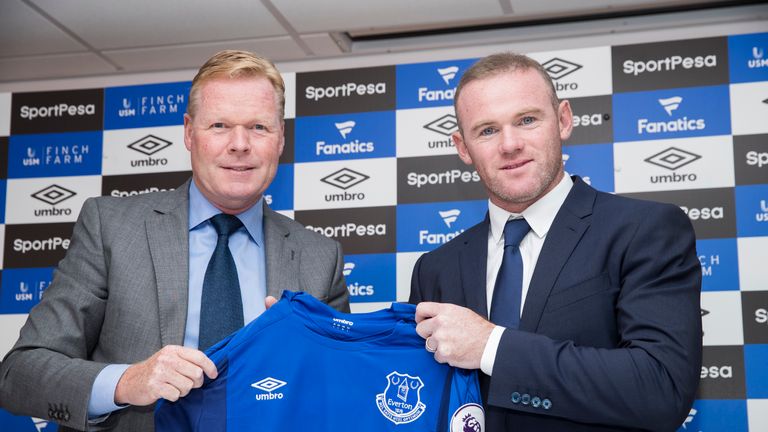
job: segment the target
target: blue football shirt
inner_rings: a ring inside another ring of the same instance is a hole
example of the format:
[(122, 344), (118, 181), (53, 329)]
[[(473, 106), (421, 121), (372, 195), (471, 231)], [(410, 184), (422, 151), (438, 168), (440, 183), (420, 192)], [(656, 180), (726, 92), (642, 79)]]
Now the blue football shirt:
[(217, 366), (220, 375), (176, 402), (160, 401), (156, 407), (155, 420), (157, 432), (196, 431), (399, 431), (480, 432), (484, 430), (484, 417), (476, 372), (455, 368), (436, 362), (431, 354), (424, 349), (424, 341), (415, 331), (415, 305), (395, 303), (388, 309), (362, 314), (347, 314), (336, 311), (307, 294), (286, 291), (280, 301), (258, 318), (209, 349), (206, 353)]

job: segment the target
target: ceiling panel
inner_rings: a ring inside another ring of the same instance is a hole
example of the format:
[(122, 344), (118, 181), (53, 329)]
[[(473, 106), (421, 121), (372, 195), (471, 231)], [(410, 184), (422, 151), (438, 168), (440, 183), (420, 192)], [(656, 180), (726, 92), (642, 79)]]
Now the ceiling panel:
[[(507, 1), (511, 1), (513, 10), (516, 15), (546, 15), (550, 16), (555, 15), (566, 15), (569, 13), (584, 12), (595, 13), (607, 13), (629, 9), (662, 7), (680, 5), (684, 5), (687, 3), (692, 3), (690, 0), (590, 0), (568, 1), (557, 2), (557, 7), (553, 8), (552, 2), (548, 1), (512, 0)], [(704, 3), (716, 1), (715, 0), (698, 0), (693, 3)]]
[(390, 28), (425, 23), (436, 23), (504, 16), (499, 0), (474, 0), (470, 2), (463, 0), (393, 0), (376, 2), (355, 0), (312, 1), (298, 0), (272, 0), (272, 2), (299, 33), (327, 31), (342, 31), (362, 29)]
[(86, 50), (83, 46), (19, 0), (2, 0), (0, 7), (0, 56), (4, 57), (11, 56), (24, 56), (42, 54), (50, 54), (81, 51)]
[(284, 34), (283, 28), (260, 2), (252, 0), (232, 0), (222, 1), (200, 0), (141, 0), (119, 1), (84, 0), (31, 0), (37, 5), (96, 49), (109, 49), (133, 47), (148, 47), (162, 45), (246, 39)]
[(84, 54), (58, 55), (4, 59), (0, 59), (0, 81), (22, 81), (38, 79), (85, 76), (106, 74), (115, 72), (115, 68), (98, 56), (90, 53), (82, 53)]
[(240, 49), (255, 52), (276, 62), (278, 61), (303, 57), (304, 53), (290, 37), (278, 37), (255, 40), (248, 40), (181, 46), (104, 51), (104, 55), (128, 72), (141, 71), (151, 71), (181, 69), (197, 69), (210, 57), (218, 51), (226, 49)]
[(314, 56), (333, 56), (345, 53), (328, 33), (317, 33), (315, 34), (305, 34), (301, 35), (301, 39), (309, 48)]

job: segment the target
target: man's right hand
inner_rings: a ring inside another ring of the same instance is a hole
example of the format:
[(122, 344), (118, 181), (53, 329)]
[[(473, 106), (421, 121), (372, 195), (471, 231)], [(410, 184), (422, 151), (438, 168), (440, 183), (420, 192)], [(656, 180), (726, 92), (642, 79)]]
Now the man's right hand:
[(137, 406), (149, 405), (162, 398), (171, 401), (175, 401), (185, 396), (194, 388), (198, 388), (203, 384), (204, 374), (214, 380), (218, 374), (215, 364), (202, 352), (191, 348), (170, 345), (164, 347), (145, 361), (131, 365), (124, 373), (118, 382), (115, 392), (115, 403), (119, 405), (127, 404)]

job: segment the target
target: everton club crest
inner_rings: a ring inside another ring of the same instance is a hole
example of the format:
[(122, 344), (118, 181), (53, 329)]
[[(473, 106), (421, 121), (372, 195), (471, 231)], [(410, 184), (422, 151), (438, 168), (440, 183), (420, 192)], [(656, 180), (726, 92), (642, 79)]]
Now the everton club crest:
[(387, 386), (382, 394), (376, 394), (376, 402), (379, 410), (386, 418), (396, 424), (400, 424), (413, 422), (421, 416), (425, 410), (426, 406), (420, 400), (420, 391), (424, 386), (423, 381), (418, 377), (414, 377), (407, 374), (402, 374), (395, 371), (387, 375)]

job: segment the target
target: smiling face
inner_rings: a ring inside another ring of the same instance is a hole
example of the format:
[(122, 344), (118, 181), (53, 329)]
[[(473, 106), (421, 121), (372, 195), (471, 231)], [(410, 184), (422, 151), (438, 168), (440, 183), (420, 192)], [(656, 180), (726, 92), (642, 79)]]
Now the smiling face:
[(275, 91), (269, 80), (263, 77), (251, 77), (233, 78), (222, 77), (208, 80), (201, 85), (194, 117), (184, 114), (184, 131), (185, 145), (190, 152), (194, 181), (199, 190), (215, 207), (228, 214), (238, 214), (248, 209), (258, 201), (275, 176), (279, 159), (284, 143), (284, 128)]
[(572, 114), (568, 101), (562, 101), (555, 109), (549, 89), (540, 73), (532, 69), (518, 69), (471, 81), (463, 88), (456, 103), (460, 132), (454, 133), (453, 138), (462, 161), (475, 166), (494, 204), (511, 212), (520, 213), (556, 186), (564, 174), (563, 170), (561, 143), (569, 137), (572, 129)]

